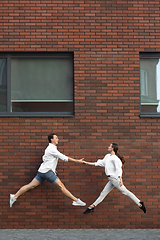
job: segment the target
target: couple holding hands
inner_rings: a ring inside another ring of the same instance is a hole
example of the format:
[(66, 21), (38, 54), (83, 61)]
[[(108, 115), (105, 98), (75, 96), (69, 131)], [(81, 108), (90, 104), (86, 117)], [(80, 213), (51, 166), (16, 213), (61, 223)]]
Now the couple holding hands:
[(59, 141), (57, 134), (53, 133), (48, 135), (48, 140), (49, 144), (45, 151), (45, 152), (42, 158), (43, 161), (38, 170), (37, 174), (33, 180), (28, 184), (23, 186), (14, 194), (10, 194), (10, 208), (15, 203), (19, 196), (20, 196), (29, 190), (34, 188), (41, 184), (45, 180), (46, 180), (55, 185), (61, 190), (63, 194), (72, 199), (72, 206), (86, 206), (86, 204), (78, 198), (72, 195), (57, 176), (56, 173), (56, 168), (58, 163), (58, 159), (68, 162), (68, 161), (80, 163), (93, 166), (99, 166), (105, 168), (105, 173), (109, 181), (104, 188), (100, 195), (95, 202), (88, 207), (84, 213), (87, 214), (93, 212), (95, 207), (104, 200), (104, 199), (114, 187), (118, 189), (121, 193), (131, 198), (144, 213), (146, 213), (146, 209), (144, 203), (141, 201), (131, 192), (123, 185), (122, 174), (122, 166), (125, 162), (124, 158), (118, 154), (118, 145), (115, 143), (110, 144), (108, 148), (108, 153), (103, 159), (96, 162), (87, 162), (82, 159), (78, 160), (67, 156), (61, 153), (57, 150), (57, 146)]

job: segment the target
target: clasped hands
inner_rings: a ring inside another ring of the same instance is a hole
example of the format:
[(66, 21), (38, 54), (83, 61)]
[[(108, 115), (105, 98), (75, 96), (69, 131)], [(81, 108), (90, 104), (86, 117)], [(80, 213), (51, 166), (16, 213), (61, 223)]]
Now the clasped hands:
[(85, 158), (80, 158), (82, 159), (77, 160), (78, 163), (87, 164), (86, 160), (85, 162), (84, 159)]

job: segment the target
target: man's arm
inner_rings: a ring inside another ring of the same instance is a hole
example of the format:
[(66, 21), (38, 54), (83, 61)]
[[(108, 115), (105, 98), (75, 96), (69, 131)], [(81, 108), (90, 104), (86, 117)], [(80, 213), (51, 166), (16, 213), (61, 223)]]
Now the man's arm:
[(84, 158), (80, 159), (76, 159), (69, 157), (68, 156), (68, 161), (79, 163), (83, 163)]
[(79, 163), (83, 163), (84, 158), (80, 159), (75, 159), (67, 156), (63, 154), (56, 149), (56, 151), (54, 148), (54, 151), (52, 153), (54, 156), (64, 161), (69, 161)]

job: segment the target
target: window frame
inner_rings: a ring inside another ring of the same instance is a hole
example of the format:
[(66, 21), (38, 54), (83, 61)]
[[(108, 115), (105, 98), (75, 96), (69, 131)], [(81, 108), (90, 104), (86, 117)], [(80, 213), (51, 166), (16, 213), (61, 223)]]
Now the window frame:
[[(0, 58), (4, 58), (7, 59), (7, 90), (6, 95), (7, 93), (7, 108), (6, 112), (0, 112), (0, 117), (47, 117), (73, 117), (74, 115), (74, 52), (57, 52), (53, 51), (47, 52), (42, 52), (44, 51), (38, 52), (29, 51), (27, 52), (0, 52)], [(73, 89), (73, 103), (72, 101), (73, 107), (73, 111), (71, 112), (11, 112), (11, 86), (11, 58), (55, 58), (72, 58), (73, 62), (73, 85), (72, 83)]]
[(141, 96), (142, 98), (141, 90), (141, 86), (140, 71), (141, 69), (140, 64), (140, 60), (143, 59), (148, 59), (148, 58), (152, 59), (156, 58), (160, 58), (160, 52), (139, 52), (139, 74), (140, 90), (140, 117), (155, 118), (160, 118), (160, 113), (156, 112), (155, 113), (153, 112), (142, 112), (141, 109)]

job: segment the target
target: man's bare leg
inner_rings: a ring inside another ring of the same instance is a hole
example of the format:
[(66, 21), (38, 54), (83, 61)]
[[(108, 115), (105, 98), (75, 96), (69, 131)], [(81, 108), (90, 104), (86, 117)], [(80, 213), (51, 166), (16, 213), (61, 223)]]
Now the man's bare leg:
[(59, 178), (58, 179), (54, 184), (61, 190), (63, 194), (73, 200), (73, 201), (72, 205), (75, 206), (84, 206), (87, 204), (85, 203), (78, 198), (77, 198), (70, 193), (66, 188)]
[[(15, 195), (11, 194), (10, 195), (10, 206), (11, 208), (13, 204), (17, 199), (17, 198), (29, 190), (34, 188), (38, 186), (39, 185), (41, 184), (34, 178), (29, 184), (25, 185), (19, 189)], [(68, 191), (64, 185), (60, 180), (58, 177), (58, 180), (54, 183), (62, 192), (62, 193), (74, 201), (74, 206), (85, 206), (86, 204), (79, 199), (74, 196)]]
[(15, 195), (14, 194), (10, 194), (10, 199), (9, 204), (10, 202), (10, 207), (12, 207), (12, 206), (19, 196), (20, 196), (29, 190), (34, 188), (38, 186), (39, 185), (41, 184), (34, 178), (29, 184), (25, 185), (19, 189)]
[(29, 190), (34, 188), (38, 186), (39, 185), (41, 184), (34, 178), (29, 184), (25, 185), (19, 189), (15, 195), (14, 196), (14, 197), (17, 201), (17, 198)]
[(64, 195), (68, 197), (74, 201), (77, 201), (79, 199), (77, 198), (70, 193), (66, 188), (59, 178), (58, 179), (54, 184), (61, 190)]

